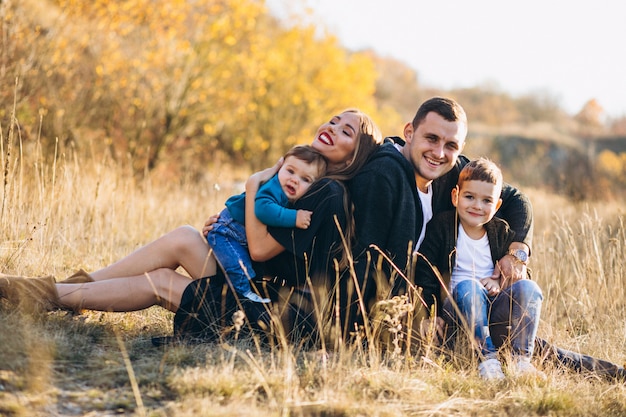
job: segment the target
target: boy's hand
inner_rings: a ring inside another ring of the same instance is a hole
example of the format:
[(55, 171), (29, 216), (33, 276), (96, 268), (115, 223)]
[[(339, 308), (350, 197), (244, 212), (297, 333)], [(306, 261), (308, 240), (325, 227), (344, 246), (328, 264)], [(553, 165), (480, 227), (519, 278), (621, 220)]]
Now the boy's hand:
[(492, 277), (480, 279), (481, 284), (483, 285), (488, 292), (489, 297), (490, 296), (494, 296), (499, 294), (501, 290), (500, 281), (499, 279), (494, 279)]
[(305, 210), (299, 209), (301, 210), (297, 210), (296, 227), (302, 229), (307, 229), (310, 225), (313, 212), (311, 211)]

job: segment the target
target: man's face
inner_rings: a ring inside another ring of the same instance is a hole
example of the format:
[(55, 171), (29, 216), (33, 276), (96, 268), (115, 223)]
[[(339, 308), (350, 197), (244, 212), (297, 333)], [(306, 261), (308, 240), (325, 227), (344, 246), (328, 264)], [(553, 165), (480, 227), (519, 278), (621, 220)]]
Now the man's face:
[(466, 123), (459, 121), (450, 122), (435, 112), (430, 112), (415, 130), (410, 122), (405, 126), (404, 133), (406, 144), (403, 150), (403, 154), (413, 165), (417, 186), (424, 192), (432, 181), (450, 171), (455, 164), (464, 146), (467, 132)]

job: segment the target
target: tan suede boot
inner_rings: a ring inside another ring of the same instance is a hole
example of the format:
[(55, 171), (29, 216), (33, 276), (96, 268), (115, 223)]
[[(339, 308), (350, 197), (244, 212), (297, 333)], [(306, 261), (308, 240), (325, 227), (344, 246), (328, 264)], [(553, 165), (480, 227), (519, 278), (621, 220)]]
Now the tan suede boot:
[(81, 283), (94, 282), (94, 280), (87, 272), (82, 269), (81, 269), (69, 277), (63, 280), (58, 282), (60, 284), (72, 284)]
[(55, 285), (56, 282), (53, 276), (37, 278), (30, 278), (2, 275), (0, 278), (0, 298), (6, 298), (10, 304), (14, 306), (20, 311), (27, 314), (41, 314), (60, 307), (59, 298)]

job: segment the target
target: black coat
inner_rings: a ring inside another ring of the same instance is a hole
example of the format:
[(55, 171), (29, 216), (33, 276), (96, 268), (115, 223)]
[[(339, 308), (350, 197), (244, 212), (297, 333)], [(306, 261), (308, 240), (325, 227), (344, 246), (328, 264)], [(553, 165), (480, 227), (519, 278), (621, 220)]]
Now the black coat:
[[(405, 272), (421, 230), (423, 222), (423, 212), (417, 190), (413, 165), (394, 147), (394, 143), (405, 144), (399, 137), (386, 138), (385, 142), (370, 158), (368, 162), (348, 184), (351, 199), (354, 205), (355, 239), (353, 246), (356, 276), (366, 303), (376, 298), (376, 286), (372, 276), (378, 269), (375, 262), (380, 256), (378, 249), (372, 248), (373, 244), (389, 258), (400, 271)], [(526, 243), (530, 248), (532, 241), (532, 208), (528, 199), (519, 190), (505, 183), (501, 195), (503, 202), (496, 215), (506, 220), (515, 232), (515, 240)], [(455, 166), (449, 173), (433, 181), (433, 215), (452, 209), (451, 192), (456, 185), (460, 171), (470, 161), (467, 157), (460, 155)], [(393, 288), (393, 293), (401, 293), (405, 288), (403, 279), (396, 279)], [(393, 267), (385, 259), (382, 270), (388, 279), (392, 276)], [(358, 301), (355, 292), (347, 302), (353, 304)], [(359, 315), (359, 309), (353, 306), (352, 313)], [(411, 282), (414, 277), (407, 277)]]

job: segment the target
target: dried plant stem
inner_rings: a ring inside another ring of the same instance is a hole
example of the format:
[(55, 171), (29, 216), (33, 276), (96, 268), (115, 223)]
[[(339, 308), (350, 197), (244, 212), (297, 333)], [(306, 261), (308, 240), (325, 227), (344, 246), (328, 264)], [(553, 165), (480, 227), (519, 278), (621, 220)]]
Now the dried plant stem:
[(119, 331), (116, 328), (114, 332), (115, 333), (116, 339), (120, 349), (129, 378), (135, 399), (137, 406), (138, 410), (137, 411), (139, 416), (143, 417), (146, 416), (146, 411), (144, 406), (139, 388), (135, 374), (133, 369), (132, 364), (124, 343), (121, 338)]
[(3, 194), (2, 207), (0, 213), (0, 219), (4, 219), (5, 210), (8, 193), (10, 158), (12, 150), (12, 146), (14, 135), (14, 131), (16, 124), (17, 90), (19, 79), (20, 78), (16, 77), (14, 95), (14, 99), (9, 126), (9, 131), (7, 139), (7, 146), (6, 155), (4, 155), (3, 188)]

